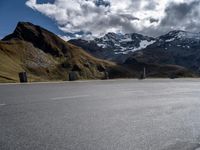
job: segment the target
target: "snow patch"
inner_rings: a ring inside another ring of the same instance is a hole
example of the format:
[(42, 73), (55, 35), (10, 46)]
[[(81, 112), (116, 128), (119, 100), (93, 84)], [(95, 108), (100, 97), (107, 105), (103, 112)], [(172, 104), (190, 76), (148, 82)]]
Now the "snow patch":
[(127, 39), (123, 39), (119, 42), (131, 42), (133, 40), (130, 38), (125, 38)]
[(170, 42), (175, 40), (175, 38), (170, 39), (166, 40), (166, 42)]
[(155, 40), (149, 41), (145, 40), (140, 42), (140, 47), (137, 48), (139, 49), (143, 49), (152, 44), (156, 42)]
[(104, 44), (97, 44), (98, 46), (102, 48), (106, 48), (107, 46)]
[(143, 49), (152, 44), (156, 42), (155, 40), (150, 41), (144, 40), (140, 42), (140, 46), (138, 47), (136, 47), (132, 49), (128, 49), (124, 47), (121, 47), (120, 51), (114, 53), (117, 54), (127, 54), (131, 52), (135, 52), (135, 51)]
[(186, 32), (179, 32), (176, 37), (180, 39), (193, 39), (200, 40), (200, 33), (196, 33)]

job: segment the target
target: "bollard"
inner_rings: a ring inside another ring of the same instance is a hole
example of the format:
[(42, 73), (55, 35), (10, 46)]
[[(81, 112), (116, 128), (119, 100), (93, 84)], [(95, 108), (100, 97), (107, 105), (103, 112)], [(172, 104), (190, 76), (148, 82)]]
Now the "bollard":
[(79, 73), (77, 71), (73, 71), (69, 73), (69, 81), (74, 81), (79, 79)]
[(109, 79), (109, 74), (106, 70), (104, 73), (105, 75), (104, 79), (107, 80)]
[(28, 81), (27, 77), (27, 73), (25, 72), (21, 72), (20, 71), (19, 76), (20, 83), (27, 83)]

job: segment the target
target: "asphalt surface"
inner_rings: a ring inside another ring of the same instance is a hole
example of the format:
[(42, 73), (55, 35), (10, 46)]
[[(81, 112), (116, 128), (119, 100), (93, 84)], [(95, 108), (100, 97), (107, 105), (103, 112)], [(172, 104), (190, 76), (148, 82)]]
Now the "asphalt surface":
[(175, 80), (165, 79), (158, 79), (156, 80), (150, 79), (148, 80), (126, 80), (104, 81), (74, 82), (58, 83), (36, 84), (10, 85), (0, 85), (0, 150), (199, 150), (200, 144), (200, 79), (179, 79)]

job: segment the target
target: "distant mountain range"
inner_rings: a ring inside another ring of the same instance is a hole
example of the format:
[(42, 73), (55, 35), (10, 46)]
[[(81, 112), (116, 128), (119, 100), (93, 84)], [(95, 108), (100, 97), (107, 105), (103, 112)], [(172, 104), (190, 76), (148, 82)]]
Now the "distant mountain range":
[[(154, 49), (159, 48), (164, 50), (173, 51), (174, 53), (180, 51), (180, 53), (188, 53), (188, 49), (190, 52), (196, 50), (199, 54), (198, 50), (200, 50), (200, 33), (192, 33), (184, 31), (180, 31), (176, 30), (177, 31), (172, 31), (165, 35), (161, 36), (157, 38), (150, 37), (135, 33), (129, 34), (124, 34), (109, 33), (104, 36), (100, 38), (96, 38), (93, 40), (88, 41), (81, 39), (75, 39), (68, 41), (71, 43), (81, 47), (93, 55), (97, 57), (114, 61), (121, 63), (122, 63), (131, 56), (137, 54), (141, 50), (150, 49)], [(169, 64), (177, 64), (175, 63), (170, 61), (169, 60)], [(155, 55), (154, 51), (151, 55)], [(155, 59), (153, 62), (156, 61)]]
[(172, 31), (167, 34), (159, 37), (156, 41), (156, 42), (150, 45), (146, 48), (139, 51), (136, 51), (132, 56), (131, 54), (131, 58), (135, 59), (140, 62), (150, 63), (163, 64), (173, 64), (185, 67), (197, 73), (200, 73), (200, 33), (193, 33), (182, 31)]
[[(18, 72), (25, 71), (28, 73), (29, 81), (68, 80), (69, 74), (72, 72), (76, 73), (78, 79), (103, 79), (108, 77), (111, 78), (134, 78), (139, 76), (143, 72), (144, 66), (147, 70), (147, 75), (150, 77), (169, 77), (172, 75), (178, 77), (190, 77), (197, 76), (186, 68), (188, 64), (190, 70), (192, 68), (188, 63), (184, 68), (181, 62), (179, 67), (176, 63), (172, 62), (170, 58), (171, 51), (170, 47), (179, 48), (176, 53), (174, 50), (172, 58), (179, 60), (179, 54), (182, 61), (182, 55), (191, 57), (195, 56), (196, 67), (198, 64), (196, 58), (198, 58), (196, 53), (198, 52), (198, 34), (191, 34), (187, 35), (181, 34), (183, 38), (180, 38), (179, 34), (173, 32), (168, 35), (160, 37), (159, 39), (149, 37), (138, 34), (127, 34), (123, 35), (121, 34), (107, 33), (104, 37), (89, 41), (78, 39), (67, 42), (51, 32), (39, 26), (26, 22), (19, 22), (13, 33), (7, 36), (0, 41), (0, 82), (18, 82)], [(187, 45), (182, 42), (178, 42), (183, 40), (187, 41)], [(181, 55), (181, 49), (184, 49), (184, 54)], [(191, 48), (194, 53), (190, 52)], [(196, 41), (192, 41), (195, 37)], [(188, 58), (185, 59), (189, 62)], [(187, 38), (188, 35), (191, 38)], [(148, 52), (152, 51), (151, 54)]]
[(81, 39), (75, 39), (68, 41), (71, 43), (81, 47), (86, 50), (93, 55), (100, 58), (118, 62), (122, 62), (126, 60), (129, 56), (135, 52), (135, 51), (143, 49), (152, 44), (157, 41), (156, 40), (156, 39), (152, 37), (144, 36), (140, 34), (135, 33), (131, 34), (123, 34), (109, 33), (104, 36), (100, 38), (95, 38), (94, 40), (88, 41)]
[(144, 36), (137, 33), (121, 35), (123, 34), (107, 33), (104, 37), (95, 39), (90, 41), (81, 40), (81, 39), (70, 40), (69, 42), (74, 44), (83, 48), (88, 52), (97, 57), (114, 61), (122, 64), (131, 59), (131, 58), (136, 60), (139, 62), (150, 64), (149, 63), (164, 65), (177, 65), (185, 67), (197, 73), (200, 73), (200, 33), (193, 33), (179, 30), (175, 30), (156, 38)]

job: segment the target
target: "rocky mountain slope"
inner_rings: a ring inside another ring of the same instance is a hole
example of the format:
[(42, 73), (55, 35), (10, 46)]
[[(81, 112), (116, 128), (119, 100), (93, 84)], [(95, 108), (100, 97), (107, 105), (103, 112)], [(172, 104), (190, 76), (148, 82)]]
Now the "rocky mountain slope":
[(131, 34), (123, 34), (109, 33), (104, 36), (100, 38), (95, 38), (94, 40), (88, 41), (82, 39), (78, 39), (70, 40), (69, 42), (76, 45), (81, 47), (87, 51), (91, 54), (99, 58), (105, 59), (118, 62), (122, 62), (130, 56), (134, 52), (145, 48), (149, 45), (153, 44), (157, 40), (151, 37), (144, 36), (140, 34), (135, 33)]
[(20, 22), (17, 26), (15, 30), (12, 34), (7, 36), (0, 41), (0, 82), (18, 82), (18, 72), (24, 71), (28, 72), (29, 80), (34, 81), (57, 80), (68, 80), (68, 76), (71, 71), (78, 73), (79, 79), (101, 79), (105, 77), (105, 71), (115, 70), (117, 73), (113, 75), (109, 74), (111, 78), (118, 77), (129, 76), (129, 72), (114, 63), (107, 61), (98, 59), (92, 56), (86, 52), (82, 49), (69, 43), (64, 41), (54, 34), (39, 26), (34, 25), (30, 23)]
[(175, 30), (168, 33), (157, 38), (149, 37), (134, 33), (132, 34), (127, 34), (123, 35), (121, 34), (109, 33), (104, 36), (100, 38), (97, 38), (91, 41), (87, 41), (79, 39), (74, 40), (70, 40), (69, 42), (81, 47), (86, 50), (93, 55), (97, 57), (106, 59), (114, 61), (118, 63), (124, 63), (127, 59), (130, 60), (131, 58), (140, 62), (148, 64), (171, 65), (176, 65), (184, 67), (197, 73), (200, 73), (200, 33), (193, 33), (179, 30)]
[(139, 51), (137, 51), (130, 57), (140, 62), (148, 63), (165, 64), (170, 64), (182, 66), (194, 71), (198, 73), (200, 73), (200, 33), (192, 33), (184, 31), (171, 31), (171, 32), (158, 38), (156, 42), (144, 49)]

